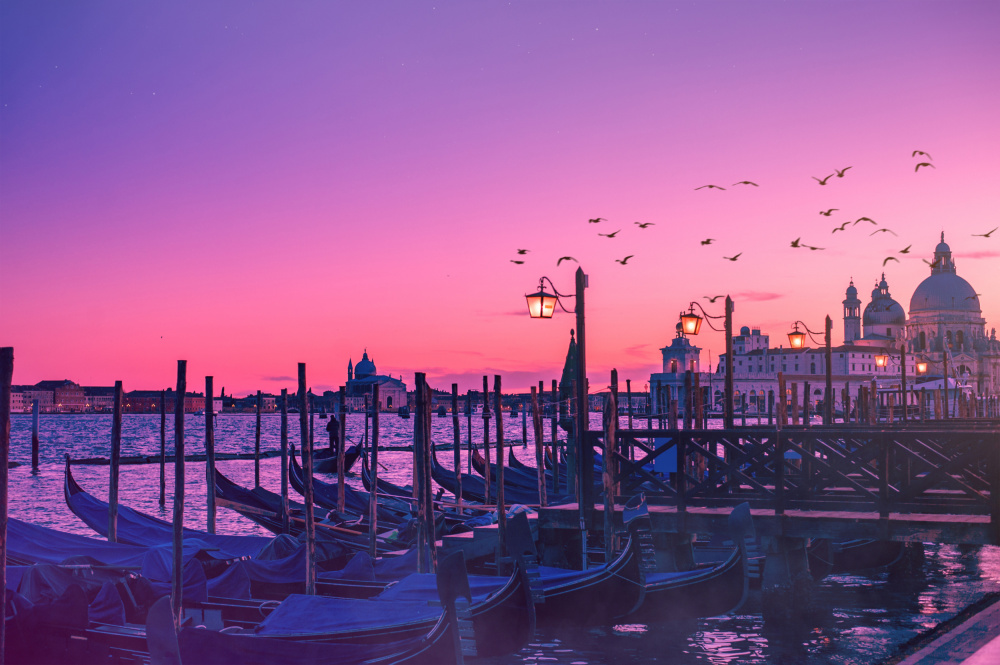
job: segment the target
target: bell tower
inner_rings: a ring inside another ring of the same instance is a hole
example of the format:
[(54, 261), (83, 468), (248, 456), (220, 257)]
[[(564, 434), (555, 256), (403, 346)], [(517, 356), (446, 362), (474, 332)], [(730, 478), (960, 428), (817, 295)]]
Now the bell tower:
[(849, 343), (861, 338), (861, 302), (858, 298), (858, 293), (852, 279), (846, 291), (846, 297), (843, 302), (844, 312), (844, 344)]

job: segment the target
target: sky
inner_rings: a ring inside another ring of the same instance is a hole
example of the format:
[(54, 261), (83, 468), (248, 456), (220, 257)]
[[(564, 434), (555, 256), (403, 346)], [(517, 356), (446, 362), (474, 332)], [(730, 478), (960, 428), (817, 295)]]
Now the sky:
[[(15, 347), (15, 384), (67, 378), (82, 384), (156, 390), (175, 384), (177, 359), (188, 360), (188, 385), (197, 388), (207, 374), (230, 395), (295, 387), (296, 363), (305, 361), (313, 390), (337, 389), (366, 348), (379, 370), (412, 384), (414, 372), (426, 372), (432, 387), (470, 389), (496, 373), (511, 392), (560, 375), (575, 317), (561, 313), (546, 322), (528, 319), (524, 298), (546, 275), (562, 293), (573, 293), (575, 268), (586, 271), (587, 362), (592, 392), (608, 385), (612, 367), (638, 391), (661, 366), (660, 348), (671, 342), (680, 311), (695, 299), (713, 314), (723, 314), (721, 293), (734, 297), (736, 326), (758, 326), (780, 345), (796, 319), (821, 332), (826, 314), (834, 319), (834, 344), (843, 340), (842, 299), (852, 278), (864, 303), (883, 269), (892, 294), (906, 310), (943, 230), (960, 273), (979, 293), (988, 332), (1000, 319), (1000, 233), (976, 238), (999, 225), (1000, 2), (170, 2), (9, 2), (0, 3), (0, 346)], [(722, 335), (709, 331), (696, 337), (705, 370), (725, 350)]]

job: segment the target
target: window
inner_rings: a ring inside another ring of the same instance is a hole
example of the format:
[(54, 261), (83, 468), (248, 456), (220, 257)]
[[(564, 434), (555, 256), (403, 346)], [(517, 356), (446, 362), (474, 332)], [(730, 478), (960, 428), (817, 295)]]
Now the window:
[(886, 330), (886, 336), (892, 337), (892, 329), (891, 327), (887, 327)]
[(814, 361), (810, 366), (810, 372), (811, 374), (815, 374), (816, 372), (816, 365)]
[(956, 336), (956, 342), (959, 347), (963, 346), (964, 339), (964, 335), (963, 331), (957, 331)]
[(919, 335), (918, 350), (926, 350), (926, 333), (922, 331)]

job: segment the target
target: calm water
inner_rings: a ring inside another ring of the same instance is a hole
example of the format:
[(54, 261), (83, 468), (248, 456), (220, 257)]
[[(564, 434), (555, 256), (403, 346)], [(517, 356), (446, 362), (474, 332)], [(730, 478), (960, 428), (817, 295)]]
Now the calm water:
[[(752, 593), (746, 605), (736, 615), (653, 627), (630, 625), (553, 633), (539, 632), (533, 645), (499, 663), (611, 664), (628, 663), (807, 663), (868, 664), (888, 656), (909, 639), (951, 617), (987, 593), (1000, 591), (1000, 547), (966, 548), (928, 544), (921, 573), (905, 579), (890, 578), (888, 573), (829, 577), (817, 586), (809, 607), (792, 626), (762, 620), (759, 595)], [(10, 513), (13, 517), (80, 534), (93, 535), (66, 507), (62, 497), (63, 458), (67, 453), (76, 458), (109, 456), (111, 419), (104, 415), (42, 415), (40, 420), (41, 466), (38, 476), (30, 472), (30, 416), (13, 415), (11, 459), (23, 465), (10, 471)], [(174, 468), (167, 464), (167, 508), (158, 506), (159, 466), (154, 464), (122, 466), (120, 486), (121, 503), (169, 520)], [(411, 443), (413, 421), (383, 415), (380, 433), (382, 476), (402, 485), (410, 481), (410, 453), (390, 450)], [(123, 422), (122, 455), (155, 454), (159, 453), (159, 416), (126, 415)], [(254, 444), (254, 415), (223, 414), (216, 419), (216, 446), (218, 452), (252, 452)], [(185, 525), (205, 528), (204, 463), (187, 463)], [(87, 490), (106, 499), (108, 466), (76, 466), (73, 473)], [(267, 533), (261, 528), (229, 510), (218, 511), (219, 533)], [(188, 416), (185, 423), (186, 452), (195, 453), (204, 451), (204, 417)], [(223, 473), (245, 486), (253, 485), (253, 461), (224, 461), (217, 464)], [(533, 448), (521, 449), (521, 417), (505, 422), (505, 437), (523, 462), (533, 464)], [(277, 414), (263, 416), (262, 450), (279, 449), (280, 420)], [(279, 492), (280, 466), (277, 459), (262, 460), (262, 485)], [(436, 444), (452, 442), (452, 418), (433, 418), (432, 430)], [(360, 441), (365, 426), (362, 414), (350, 414), (347, 425), (349, 441)], [(315, 445), (326, 445), (326, 420), (315, 419)], [(298, 414), (290, 415), (290, 441), (298, 444)], [(482, 441), (482, 420), (473, 417), (472, 439)], [(168, 452), (172, 449), (172, 416), (167, 419)], [(439, 452), (439, 458), (450, 468), (452, 451)], [(467, 440), (467, 421), (462, 418), (462, 442)], [(592, 414), (593, 425), (598, 427), (600, 414)], [(348, 481), (361, 488), (359, 477)], [(491, 440), (495, 438), (495, 425), (490, 425)]]

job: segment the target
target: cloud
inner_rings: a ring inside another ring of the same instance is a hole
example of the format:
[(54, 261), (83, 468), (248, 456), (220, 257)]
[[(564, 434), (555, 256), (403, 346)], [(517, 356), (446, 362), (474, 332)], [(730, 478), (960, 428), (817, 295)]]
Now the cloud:
[(625, 355), (641, 358), (645, 358), (649, 357), (651, 352), (649, 351), (650, 345), (646, 344), (641, 344), (628, 347), (624, 350)]
[(966, 253), (962, 253), (959, 258), (966, 259), (979, 259), (1000, 257), (1000, 251), (990, 250), (984, 251)]
[(757, 302), (774, 300), (783, 297), (783, 294), (767, 292), (749, 291), (734, 294), (734, 299), (739, 299)]
[(297, 380), (295, 377), (287, 376), (263, 376), (262, 380), (270, 382), (293, 382)]

